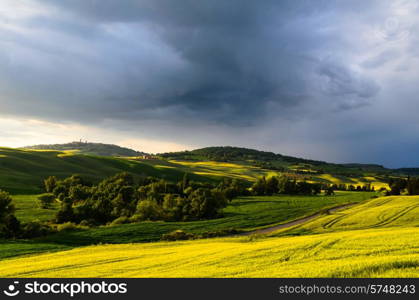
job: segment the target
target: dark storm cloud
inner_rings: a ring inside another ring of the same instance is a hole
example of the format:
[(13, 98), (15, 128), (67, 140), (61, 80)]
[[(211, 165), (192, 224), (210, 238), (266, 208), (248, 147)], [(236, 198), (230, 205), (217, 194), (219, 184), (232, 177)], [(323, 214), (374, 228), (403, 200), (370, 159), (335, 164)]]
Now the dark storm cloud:
[[(360, 161), (359, 145), (379, 133), (391, 119), (393, 128), (402, 128), (403, 117), (395, 117), (393, 112), (397, 110), (398, 116), (409, 115), (410, 136), (416, 136), (415, 109), (418, 87), (414, 80), (417, 76), (418, 37), (414, 34), (418, 29), (417, 14), (419, 7), (416, 0), (372, 1), (304, 0), (259, 1), (233, 0), (225, 1), (171, 0), (120, 0), (28, 0), (24, 1), (4, 0), (0, 9), (0, 114), (60, 122), (70, 122), (104, 128), (120, 129), (135, 136), (153, 138), (193, 145), (230, 144), (245, 146), (269, 145), (264, 149), (314, 158)], [(383, 130), (388, 135), (375, 139), (368, 157), (384, 157), (378, 149), (387, 145), (386, 140), (397, 140), (396, 131)], [(387, 147), (396, 155), (408, 150), (395, 147)]]
[(369, 99), (375, 96), (379, 90), (379, 86), (371, 79), (362, 77), (362, 76), (353, 72), (338, 62), (331, 62), (327, 61), (320, 64), (317, 70), (319, 75), (323, 78), (325, 83), (323, 91), (327, 94), (339, 100), (337, 107), (340, 109), (348, 109), (363, 106), (369, 104)]
[[(354, 77), (342, 64), (329, 61), (326, 66), (317, 53), (330, 46), (337, 37), (322, 30), (337, 21), (336, 10), (354, 10), (358, 3), (349, 7), (334, 1), (132, 1), (80, 1), (41, 1), (51, 5), (54, 13), (25, 20), (23, 26), (34, 28), (43, 33), (35, 36), (16, 35), (11, 37), (16, 45), (32, 52), (22, 65), (11, 63), (3, 70), (12, 71), (14, 81), (23, 84), (28, 93), (22, 92), (22, 85), (8, 91), (12, 103), (5, 103), (5, 107), (62, 118), (83, 120), (118, 119), (153, 119), (157, 118), (182, 119), (187, 118), (204, 122), (219, 122), (233, 125), (251, 124), (266, 116), (273, 102), (279, 115), (287, 116), (287, 108), (307, 104), (314, 96), (334, 97), (335, 106), (344, 109), (366, 104), (377, 94), (378, 88), (371, 78)], [(316, 95), (310, 78), (317, 75), (328, 80), (322, 80), (324, 94)], [(49, 107), (38, 111), (41, 106)]]

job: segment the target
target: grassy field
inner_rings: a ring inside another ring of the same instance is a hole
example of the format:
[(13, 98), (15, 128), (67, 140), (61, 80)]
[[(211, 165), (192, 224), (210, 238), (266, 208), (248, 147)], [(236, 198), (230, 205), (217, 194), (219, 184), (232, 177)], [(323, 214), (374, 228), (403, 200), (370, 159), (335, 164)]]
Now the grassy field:
[[(96, 182), (106, 177), (115, 175), (117, 173), (125, 171), (138, 176), (151, 176), (163, 178), (172, 181), (177, 181), (182, 179), (185, 172), (183, 169), (171, 168), (160, 168), (137, 160), (109, 157), (79, 155), (75, 152), (69, 151), (65, 152), (51, 151), (22, 150), (7, 148), (0, 148), (0, 188), (14, 194), (30, 194), (41, 193), (43, 181), (48, 176), (54, 175), (60, 178), (68, 177), (73, 174), (80, 174), (92, 181)], [(212, 179), (191, 173), (191, 179), (196, 180), (207, 181)]]
[(213, 161), (178, 161), (172, 160), (171, 163), (182, 166), (189, 172), (205, 176), (216, 177), (227, 177), (245, 180), (250, 181), (254, 181), (258, 178), (264, 176), (268, 177), (273, 176), (279, 176), (280, 172), (269, 170), (263, 169), (249, 165), (250, 164), (238, 163), (215, 162)]
[(251, 239), (242, 237), (166, 243), (111, 245), (92, 246), (73, 250), (1, 261), (0, 277), (419, 277), (419, 227), (408, 228), (374, 229), (295, 237)]
[[(210, 161), (187, 161), (175, 160), (165, 161), (153, 160), (151, 161), (144, 161), (144, 163), (151, 164), (156, 167), (177, 168), (189, 173), (192, 173), (216, 179), (222, 177), (228, 177), (250, 181), (254, 181), (258, 178), (263, 177), (280, 176), (282, 172), (271, 170), (263, 169), (244, 162), (231, 163)], [(367, 176), (351, 177), (339, 175), (325, 174), (319, 175), (300, 175), (311, 181), (332, 184), (345, 184), (349, 185), (362, 186), (366, 184), (371, 184), (377, 190), (384, 188), (389, 188), (387, 183), (384, 182), (379, 178), (372, 176)], [(304, 170), (308, 172), (313, 170)]]
[[(46, 251), (60, 250), (64, 248), (69, 249), (75, 247), (103, 243), (123, 243), (146, 242), (159, 240), (163, 234), (180, 229), (196, 234), (234, 228), (240, 230), (250, 230), (274, 224), (279, 224), (311, 214), (326, 208), (338, 205), (363, 201), (370, 198), (374, 193), (360, 192), (339, 192), (334, 196), (313, 196), (283, 196), (261, 197), (245, 197), (235, 200), (225, 209), (223, 218), (209, 220), (188, 222), (145, 222), (112, 226), (103, 226), (86, 230), (60, 232), (43, 238), (30, 241), (17, 241), (10, 244), (7, 240), (0, 244), (0, 259), (31, 253), (40, 253)], [(16, 203), (18, 210), (28, 221), (31, 215), (39, 217), (41, 209), (37, 208), (30, 210), (20, 209), (22, 204), (28, 206), (27, 202), (22, 200)], [(54, 213), (51, 209), (44, 214)], [(25, 200), (25, 195), (17, 197)], [(39, 248), (35, 247), (39, 243)]]
[(3, 260), (0, 271), (0, 277), (419, 277), (419, 216), (418, 211), (419, 197), (404, 197), (400, 196), (373, 199), (345, 210), (337, 211), (329, 215), (321, 217), (300, 227), (299, 236), (259, 236), (222, 238), (176, 242), (164, 242), (135, 244), (90, 246), (64, 251)]
[(382, 188), (389, 189), (389, 187), (387, 183), (374, 176), (369, 176), (351, 177), (341, 176), (329, 174), (322, 174), (317, 176), (313, 176), (312, 180), (317, 182), (321, 182), (331, 184), (342, 184), (358, 186), (364, 186), (365, 184), (369, 184), (374, 187), (374, 189), (378, 191)]
[(47, 221), (52, 219), (59, 208), (59, 203), (54, 203), (50, 209), (41, 209), (38, 204), (37, 199), (38, 195), (13, 195), (13, 202), (15, 206), (16, 210), (15, 214), (18, 219), (23, 223), (36, 220), (43, 221)]
[(419, 227), (419, 196), (393, 196), (389, 197), (384, 197), (370, 200), (354, 207), (340, 211), (336, 211), (328, 215), (323, 216), (312, 221), (277, 233), (277, 235), (288, 234), (309, 234), (350, 230), (371, 229), (381, 227), (397, 227), (414, 226)]
[[(15, 194), (33, 194), (42, 192), (42, 183), (45, 178), (52, 175), (62, 178), (75, 174), (80, 174), (91, 181), (96, 182), (106, 177), (125, 171), (138, 176), (151, 176), (164, 178), (170, 181), (180, 181), (185, 173), (189, 173), (192, 180), (203, 181), (218, 181), (225, 177), (235, 178), (251, 182), (263, 176), (277, 176), (281, 172), (255, 167), (246, 162), (230, 163), (207, 161), (199, 161), (161, 160), (157, 159), (147, 160), (128, 158), (103, 157), (78, 154), (77, 151), (66, 151), (26, 150), (6, 148), (0, 148), (0, 188)], [(362, 185), (370, 181), (378, 188), (387, 185), (374, 177), (368, 181), (367, 177), (353, 178), (324, 174), (313, 178), (316, 181), (328, 183), (358, 183)]]

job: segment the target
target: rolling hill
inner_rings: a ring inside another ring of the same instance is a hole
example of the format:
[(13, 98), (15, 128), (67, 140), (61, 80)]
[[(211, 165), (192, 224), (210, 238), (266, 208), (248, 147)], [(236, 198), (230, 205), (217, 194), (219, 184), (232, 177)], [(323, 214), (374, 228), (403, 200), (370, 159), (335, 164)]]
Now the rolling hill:
[[(419, 267), (418, 212), (419, 197), (411, 196), (386, 197), (367, 200), (376, 193), (360, 192), (339, 192), (334, 196), (284, 196), (244, 197), (235, 200), (225, 209), (223, 218), (188, 222), (143, 222), (64, 231), (31, 240), (6, 241), (0, 245), (1, 277), (95, 277), (296, 277), (402, 277), (417, 276)], [(130, 172), (135, 176), (153, 176), (179, 182), (187, 172), (196, 181), (214, 181), (229, 177), (251, 182), (262, 176), (273, 176), (286, 172), (310, 181), (327, 183), (360, 185), (371, 183), (377, 187), (386, 187), (389, 176), (399, 176), (398, 170), (387, 169), (381, 166), (356, 164), (343, 165), (292, 158), (272, 153), (234, 147), (214, 147), (185, 152), (164, 154), (152, 158), (100, 156), (74, 149), (60, 150), (36, 150), (0, 148), (0, 187), (13, 193), (18, 218), (24, 222), (35, 220), (49, 221), (58, 207), (44, 211), (36, 206), (36, 194), (42, 192), (41, 185), (44, 178), (53, 175), (63, 178), (77, 172), (93, 182), (122, 171)], [(192, 240), (181, 242), (157, 242), (163, 234), (181, 229), (198, 237), (213, 232), (234, 229), (250, 231), (288, 222), (320, 211), (323, 213), (308, 222), (279, 230), (271, 234)], [(329, 212), (327, 208), (343, 204), (361, 202), (347, 209)]]
[[(89, 180), (95, 182), (122, 171), (129, 172), (136, 176), (151, 176), (163, 178), (172, 181), (180, 181), (185, 173), (191, 174), (191, 179), (202, 181), (218, 181), (223, 178), (228, 177), (251, 182), (263, 176), (276, 176), (284, 172), (289, 172), (300, 175), (301, 179), (326, 183), (341, 183), (359, 185), (370, 183), (378, 187), (386, 187), (387, 175), (381, 173), (365, 172), (359, 170), (355, 172), (350, 168), (346, 169), (346, 175), (339, 175), (340, 170), (330, 166), (330, 173), (324, 173), (324, 170), (315, 170), (316, 166), (307, 164), (299, 165), (274, 161), (283, 167), (274, 167), (243, 158), (236, 162), (226, 162), (204, 159), (204, 157), (185, 160), (176, 153), (171, 156), (166, 155), (143, 159), (139, 157), (122, 157), (100, 156), (88, 154), (73, 149), (69, 150), (40, 150), (0, 148), (0, 188), (15, 194), (32, 194), (42, 192), (42, 180), (52, 175), (62, 178), (75, 174), (79, 174)], [(250, 150), (256, 156), (260, 151)], [(330, 164), (323, 163), (323, 169)], [(236, 155), (231, 158), (240, 159)], [(271, 157), (269, 153), (266, 157)]]
[[(151, 176), (163, 178), (173, 181), (181, 180), (184, 175), (185, 171), (181, 169), (174, 168), (167, 168), (163, 166), (147, 164), (140, 160), (78, 154), (73, 152), (68, 152), (49, 150), (30, 150), (6, 148), (0, 148), (0, 189), (3, 189), (14, 194), (32, 194), (41, 193), (43, 181), (48, 176), (54, 175), (60, 178), (68, 177), (73, 174), (79, 174), (89, 180), (96, 182), (106, 177), (123, 171), (131, 173), (136, 176)], [(191, 179), (205, 181), (210, 179), (199, 175), (191, 174)]]
[(209, 161), (238, 163), (238, 162), (273, 170), (284, 171), (291, 171), (306, 174), (319, 174), (326, 173), (345, 176), (363, 176), (366, 174), (372, 174), (386, 176), (391, 174), (404, 175), (410, 175), (419, 174), (419, 169), (412, 168), (394, 169), (389, 169), (377, 164), (360, 164), (356, 163), (348, 164), (339, 164), (293, 157), (269, 152), (237, 147), (225, 146), (221, 147), (210, 147), (188, 151), (164, 153), (158, 155), (162, 157), (171, 160), (196, 161)]
[[(299, 231), (300, 236), (261, 236), (221, 238), (178, 242), (163, 242), (143, 244), (108, 245), (93, 246), (2, 261), (0, 276), (5, 277), (417, 277), (419, 273), (419, 229), (417, 225), (419, 221), (418, 207), (419, 197), (388, 197), (375, 199), (346, 210), (338, 211), (329, 216), (320, 217), (307, 225), (318, 234)], [(332, 223), (331, 229), (324, 232), (324, 225)]]
[(84, 154), (100, 156), (125, 157), (135, 157), (139, 156), (146, 155), (146, 153), (137, 151), (127, 148), (118, 146), (118, 145), (98, 143), (91, 143), (85, 142), (79, 141), (81, 142), (74, 142), (62, 144), (37, 145), (24, 147), (21, 149), (34, 150), (45, 150), (68, 151), (73, 151), (79, 154)]

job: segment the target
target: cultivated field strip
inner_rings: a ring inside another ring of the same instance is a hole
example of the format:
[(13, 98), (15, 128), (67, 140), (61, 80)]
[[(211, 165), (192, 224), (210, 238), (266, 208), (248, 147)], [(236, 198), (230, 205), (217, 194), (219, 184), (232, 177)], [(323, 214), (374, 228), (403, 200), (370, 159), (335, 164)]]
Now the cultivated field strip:
[(144, 244), (107, 245), (85, 247), (72, 250), (15, 259), (6, 260), (1, 262), (0, 276), (5, 277), (415, 277), (419, 276), (419, 227), (393, 228), (360, 230), (295, 237), (266, 237), (255, 240), (247, 237), (216, 239), (167, 243), (163, 242)]
[(389, 227), (419, 226), (419, 196), (393, 196), (391, 197), (384, 197), (370, 200), (364, 203), (355, 205), (347, 209), (332, 212), (329, 214), (286, 230), (275, 232), (276, 235), (290, 234), (300, 232), (306, 232), (315, 233), (335, 231)]

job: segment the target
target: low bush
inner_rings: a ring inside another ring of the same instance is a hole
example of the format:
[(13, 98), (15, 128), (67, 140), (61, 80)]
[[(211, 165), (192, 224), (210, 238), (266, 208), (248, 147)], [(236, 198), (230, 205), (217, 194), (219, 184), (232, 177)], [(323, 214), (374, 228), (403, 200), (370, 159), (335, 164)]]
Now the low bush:
[(58, 232), (64, 231), (68, 231), (81, 230), (89, 228), (86, 226), (78, 225), (74, 223), (70, 222), (65, 222), (67, 223), (59, 224), (58, 224), (56, 228)]
[(233, 228), (229, 229), (225, 229), (216, 231), (209, 232), (206, 232), (200, 235), (201, 238), (209, 238), (226, 236), (233, 235), (240, 233), (241, 232)]
[(79, 224), (80, 226), (85, 227), (93, 227), (97, 225), (94, 219), (89, 219), (87, 220), (86, 219), (82, 220)]
[(112, 221), (109, 225), (111, 226), (125, 224), (130, 223), (130, 218), (123, 216), (121, 217), (120, 217)]
[(168, 241), (187, 240), (193, 239), (197, 238), (194, 234), (185, 232), (186, 231), (181, 230), (177, 230), (166, 234), (163, 234), (161, 240)]
[(45, 193), (40, 195), (39, 194), (38, 199), (37, 197), (39, 207), (43, 209), (47, 209), (51, 207), (52, 203), (55, 201), (55, 197), (54, 194), (50, 193)]
[(22, 231), (21, 236), (24, 238), (32, 238), (44, 236), (54, 232), (54, 229), (47, 225), (36, 221), (35, 221), (24, 224), (22, 227)]

